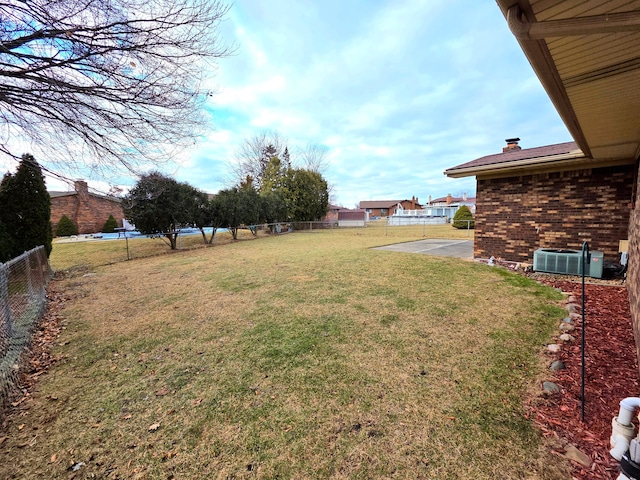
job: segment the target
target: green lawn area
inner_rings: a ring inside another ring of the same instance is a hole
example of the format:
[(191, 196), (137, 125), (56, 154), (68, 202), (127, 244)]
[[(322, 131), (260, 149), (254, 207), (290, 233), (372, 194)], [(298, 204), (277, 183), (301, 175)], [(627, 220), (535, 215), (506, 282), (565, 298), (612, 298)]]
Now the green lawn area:
[(76, 478), (265, 478), (548, 479), (570, 478), (566, 466), (544, 448), (541, 437), (526, 417), (522, 401), (535, 390), (545, 367), (538, 355), (564, 314), (557, 304), (560, 294), (516, 274), (468, 261), (374, 250), (369, 247), (429, 237), (467, 238), (467, 233), (449, 227), (388, 227), (376, 224), (364, 229), (318, 231), (236, 242), (115, 263), (103, 249), (119, 252), (116, 241), (55, 244), (51, 259), (54, 269), (70, 269), (54, 286), (68, 295), (65, 326), (53, 353), (63, 358), (40, 380), (23, 416), (10, 418), (0, 456), (0, 478), (69, 478), (71, 466), (83, 461)]

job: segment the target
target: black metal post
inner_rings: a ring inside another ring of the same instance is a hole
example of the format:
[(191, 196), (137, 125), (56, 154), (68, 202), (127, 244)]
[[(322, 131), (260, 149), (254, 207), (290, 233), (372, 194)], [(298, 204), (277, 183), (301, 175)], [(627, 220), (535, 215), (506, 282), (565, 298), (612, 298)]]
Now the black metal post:
[(582, 320), (581, 343), (581, 418), (583, 423), (585, 420), (585, 334), (586, 328), (585, 291), (585, 276), (587, 267), (590, 263), (590, 256), (588, 244), (585, 240), (582, 246), (582, 303)]

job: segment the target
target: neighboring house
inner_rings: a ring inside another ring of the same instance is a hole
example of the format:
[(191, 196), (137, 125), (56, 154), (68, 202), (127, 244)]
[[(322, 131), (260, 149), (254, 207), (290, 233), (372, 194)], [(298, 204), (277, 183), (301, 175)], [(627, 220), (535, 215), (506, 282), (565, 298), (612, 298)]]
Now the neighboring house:
[(338, 213), (338, 227), (364, 227), (368, 219), (368, 215), (366, 211), (362, 209), (355, 210), (341, 209)]
[(340, 210), (344, 210), (344, 207), (330, 204), (328, 206), (328, 211), (326, 215), (322, 219), (322, 221), (329, 222), (336, 222), (338, 219), (338, 214)]
[(467, 206), (474, 215), (475, 213), (476, 197), (468, 197), (465, 192), (462, 197), (452, 197), (450, 193), (447, 196), (434, 199), (429, 198), (428, 202), (423, 207), (424, 214), (429, 216), (438, 217), (445, 217), (449, 220), (452, 220), (458, 210), (462, 206)]
[(575, 142), (571, 142), (522, 150), (517, 139), (508, 139), (502, 153), (485, 156), (446, 170), (445, 174), (450, 177), (476, 176), (478, 201), (475, 214), (474, 256), (478, 258), (494, 257), (519, 262), (531, 262), (537, 248), (580, 249), (584, 241), (588, 242), (591, 249), (603, 251), (606, 259), (613, 261), (619, 260), (619, 241), (626, 239), (630, 212), (629, 205), (633, 189), (633, 175), (635, 166), (627, 162), (594, 168), (592, 159), (584, 155)]
[(429, 195), (429, 200), (423, 207), (424, 209), (436, 207), (456, 207), (458, 208), (463, 205), (468, 207), (473, 214), (475, 212), (476, 198), (474, 197), (468, 197), (466, 193), (463, 193), (462, 197), (454, 197), (450, 194), (444, 197), (433, 199)]
[[(504, 241), (508, 238), (514, 239), (503, 248), (506, 255), (521, 250), (518, 242), (528, 242), (527, 238), (517, 239), (519, 233), (513, 229), (506, 233), (510, 215), (518, 223), (521, 215), (534, 209), (540, 220), (561, 216), (554, 213), (554, 206), (567, 205), (567, 200), (574, 204), (573, 216), (563, 223), (565, 228), (546, 224), (534, 227), (536, 219), (524, 220), (522, 230), (540, 228), (542, 233), (550, 227), (561, 235), (576, 224), (580, 226), (566, 237), (567, 243), (582, 240), (593, 241), (592, 249), (602, 248), (610, 258), (615, 252), (597, 232), (602, 228), (612, 232), (615, 238), (627, 233), (629, 257), (627, 283), (638, 357), (640, 357), (640, 242), (639, 164), (640, 150), (640, 69), (637, 64), (640, 47), (640, 2), (596, 2), (595, 8), (585, 8), (585, 2), (573, 2), (526, 0), (496, 0), (510, 28), (578, 147), (577, 158), (571, 159), (572, 147), (564, 148), (564, 153), (544, 154), (530, 167), (531, 152), (526, 152), (518, 173), (504, 171), (498, 176), (479, 174), (477, 215), (489, 208), (499, 209), (507, 194), (513, 208), (502, 217), (504, 233), (494, 230), (481, 236), (497, 235)], [(535, 206), (527, 199), (531, 192), (532, 186), (539, 199), (551, 201), (559, 198), (559, 194), (570, 197), (555, 204), (549, 203)], [(501, 199), (492, 204), (484, 196), (484, 192), (502, 191)], [(594, 215), (594, 219), (577, 213), (586, 208)], [(518, 179), (517, 183), (509, 189), (505, 178)], [(607, 209), (607, 214), (595, 215), (598, 208)], [(538, 170), (545, 162), (547, 156), (549, 169)], [(517, 202), (526, 202), (520, 210), (515, 209)], [(554, 239), (550, 236), (547, 240), (564, 243), (564, 239)], [(518, 161), (514, 160), (509, 166), (518, 168)], [(572, 169), (566, 164), (575, 162)]]
[(62, 216), (66, 215), (77, 227), (80, 234), (99, 233), (111, 214), (117, 221), (119, 226), (122, 226), (123, 213), (120, 199), (113, 197), (98, 195), (89, 192), (87, 182), (80, 180), (74, 182), (75, 191), (65, 192), (59, 192), (53, 191), (49, 192), (51, 197), (51, 221), (54, 234), (58, 223)]
[(412, 196), (412, 200), (387, 200), (365, 201), (359, 201), (359, 208), (365, 210), (369, 215), (369, 217), (385, 217), (396, 213), (397, 206), (401, 205), (404, 210), (415, 210), (423, 207), (418, 202), (418, 198)]
[(392, 226), (409, 225), (445, 224), (449, 222), (449, 218), (445, 214), (437, 215), (433, 215), (430, 210), (428, 211), (424, 209), (406, 210), (398, 203), (395, 213), (387, 218), (388, 225)]

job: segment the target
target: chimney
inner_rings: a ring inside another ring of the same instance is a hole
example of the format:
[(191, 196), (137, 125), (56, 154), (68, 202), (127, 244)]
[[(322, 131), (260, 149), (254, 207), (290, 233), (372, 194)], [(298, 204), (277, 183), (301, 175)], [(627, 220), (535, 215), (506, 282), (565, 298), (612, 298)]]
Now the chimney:
[(507, 146), (503, 148), (503, 153), (511, 151), (520, 150), (521, 150), (521, 147), (517, 144), (520, 140), (520, 138), (511, 138), (504, 140), (507, 142)]
[(76, 180), (74, 183), (74, 187), (80, 199), (87, 201), (86, 200), (88, 197), (88, 185), (86, 181), (82, 180)]
[(447, 195), (446, 200), (446, 204), (449, 205), (452, 203), (452, 197), (450, 193), (448, 194)]
[(411, 209), (414, 210), (415, 210), (415, 205), (416, 201), (415, 196), (412, 196), (411, 205)]
[(466, 202), (468, 197), (467, 198), (467, 194), (465, 191), (462, 196), (462, 200)]
[(432, 202), (432, 198), (430, 194), (428, 197), (428, 204), (431, 204)]

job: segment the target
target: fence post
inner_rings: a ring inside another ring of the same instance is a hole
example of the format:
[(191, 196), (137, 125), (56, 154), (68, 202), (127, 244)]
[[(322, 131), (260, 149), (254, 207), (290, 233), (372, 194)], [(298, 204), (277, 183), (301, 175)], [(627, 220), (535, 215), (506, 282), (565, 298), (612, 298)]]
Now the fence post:
[(30, 299), (34, 298), (36, 297), (36, 293), (34, 289), (33, 281), (31, 272), (30, 257), (29, 252), (25, 252), (22, 256), (25, 264), (25, 269), (26, 277), (28, 288), (28, 295)]
[(9, 304), (8, 283), (8, 276), (6, 264), (0, 263), (0, 355), (4, 356), (7, 352), (12, 329), (11, 312)]

